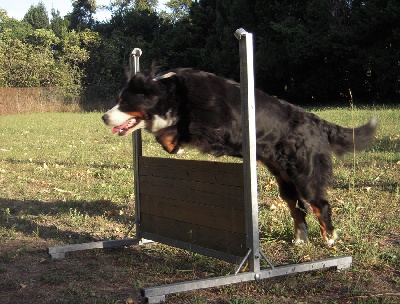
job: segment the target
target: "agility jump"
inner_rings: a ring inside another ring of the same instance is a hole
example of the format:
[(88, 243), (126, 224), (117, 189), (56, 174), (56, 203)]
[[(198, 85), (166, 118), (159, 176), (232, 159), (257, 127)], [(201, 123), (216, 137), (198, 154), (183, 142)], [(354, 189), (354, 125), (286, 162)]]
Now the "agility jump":
[[(238, 264), (235, 274), (199, 280), (142, 288), (141, 295), (147, 303), (157, 303), (165, 300), (165, 296), (173, 293), (251, 281), (318, 269), (335, 267), (339, 270), (350, 268), (352, 261), (352, 256), (336, 257), (312, 262), (274, 267), (259, 247), (257, 185), (256, 158), (255, 111), (252, 34), (238, 28), (234, 35), (239, 41), (240, 67), (243, 134), (243, 163), (227, 163), (170, 159), (146, 157), (142, 155), (141, 130), (136, 130), (133, 135), (136, 218), (134, 224), (136, 228), (136, 238), (108, 241), (102, 241), (83, 244), (49, 247), (48, 251), (52, 258), (64, 258), (66, 252), (90, 249), (142, 244), (144, 240), (150, 240)], [(135, 73), (139, 71), (139, 58), (142, 52), (138, 49), (134, 49), (131, 58)], [(249, 268), (247, 272), (239, 272), (247, 261)], [(261, 269), (262, 259), (269, 266), (265, 269)]]

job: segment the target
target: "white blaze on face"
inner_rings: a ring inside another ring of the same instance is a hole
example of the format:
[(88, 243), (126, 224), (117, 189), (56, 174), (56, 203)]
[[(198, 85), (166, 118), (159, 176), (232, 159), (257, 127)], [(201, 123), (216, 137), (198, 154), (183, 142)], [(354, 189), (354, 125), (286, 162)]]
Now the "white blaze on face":
[(129, 134), (138, 129), (145, 128), (146, 126), (146, 121), (141, 118), (142, 113), (136, 112), (140, 117), (132, 116), (135, 112), (130, 113), (126, 113), (120, 110), (120, 105), (118, 104), (110, 110), (104, 114), (103, 119), (107, 125), (113, 127), (112, 132), (117, 133), (121, 136), (125, 136)]
[(104, 114), (108, 114), (107, 125), (112, 126), (118, 126), (124, 124), (124, 122), (133, 117), (119, 110), (119, 104), (118, 104)]

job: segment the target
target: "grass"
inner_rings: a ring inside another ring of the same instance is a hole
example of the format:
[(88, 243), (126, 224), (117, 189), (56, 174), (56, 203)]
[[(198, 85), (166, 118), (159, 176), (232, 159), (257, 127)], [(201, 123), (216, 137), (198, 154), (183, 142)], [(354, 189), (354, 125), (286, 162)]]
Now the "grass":
[[(134, 205), (131, 140), (117, 137), (100, 120), (101, 113), (47, 113), (0, 116), (0, 273), (0, 303), (137, 303), (141, 300), (137, 289), (141, 287), (232, 273), (236, 266), (188, 252), (161, 245), (153, 245), (72, 253), (62, 260), (52, 260), (47, 257), (46, 248), (57, 244), (80, 243), (94, 240), (122, 238), (134, 218)], [(276, 184), (265, 168), (259, 166), (260, 245), (271, 261), (276, 265), (313, 260), (338, 255), (352, 255), (354, 263), (351, 270), (341, 273), (325, 270), (272, 279), (168, 296), (167, 303), (398, 303), (400, 286), (400, 203), (400, 107), (378, 107), (349, 110), (338, 108), (310, 109), (321, 117), (344, 126), (356, 126), (366, 122), (375, 114), (380, 121), (376, 144), (367, 151), (334, 159), (335, 182), (330, 192), (334, 223), (340, 230), (340, 239), (334, 248), (327, 248), (320, 239), (317, 219), (309, 214), (310, 241), (302, 246), (294, 246), (291, 241), (293, 236), (292, 220), (286, 207), (279, 197)], [(148, 134), (144, 134), (144, 154), (169, 157)], [(216, 160), (193, 151), (176, 157), (183, 158)], [(222, 157), (221, 161), (232, 161)]]

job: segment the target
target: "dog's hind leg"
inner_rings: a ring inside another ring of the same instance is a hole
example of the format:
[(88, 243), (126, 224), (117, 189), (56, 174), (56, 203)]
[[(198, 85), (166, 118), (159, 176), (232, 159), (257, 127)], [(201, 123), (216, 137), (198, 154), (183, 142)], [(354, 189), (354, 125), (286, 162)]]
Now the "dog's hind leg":
[(336, 239), (338, 238), (337, 233), (332, 224), (331, 217), (331, 208), (327, 200), (323, 199), (310, 199), (309, 202), (312, 208), (318, 219), (320, 226), (321, 235), (330, 246), (334, 244)]
[(290, 210), (291, 215), (294, 221), (294, 244), (300, 244), (304, 243), (307, 239), (308, 235), (308, 229), (305, 218), (307, 213), (303, 202), (300, 198), (297, 191), (295, 186), (291, 183), (284, 180), (280, 175), (276, 175), (276, 179), (278, 183), (281, 199), (285, 200)]
[(333, 245), (337, 238), (337, 234), (332, 224), (331, 217), (332, 210), (327, 198), (327, 189), (331, 182), (332, 174), (332, 167), (330, 153), (315, 153), (308, 157), (312, 165), (306, 168), (310, 168), (309, 172), (305, 172), (301, 175), (297, 174), (295, 184), (298, 191), (301, 197), (305, 202), (309, 203), (318, 219), (320, 227), (321, 235), (328, 245)]

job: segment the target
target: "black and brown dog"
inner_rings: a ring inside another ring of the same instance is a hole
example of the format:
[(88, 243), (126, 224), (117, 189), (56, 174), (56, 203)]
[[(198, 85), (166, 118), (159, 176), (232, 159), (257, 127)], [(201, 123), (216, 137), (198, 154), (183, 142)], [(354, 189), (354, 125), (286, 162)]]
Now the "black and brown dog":
[[(242, 132), (240, 86), (236, 82), (205, 72), (188, 69), (175, 69), (156, 76), (154, 71), (139, 73), (128, 79), (117, 100), (117, 105), (103, 115), (103, 119), (106, 124), (113, 127), (113, 132), (123, 136), (132, 133), (135, 129), (143, 128), (152, 133), (167, 152), (178, 153), (182, 147), (188, 146), (196, 148), (202, 152), (218, 156), (228, 155), (242, 158)], [(331, 183), (332, 171), (331, 152), (340, 155), (346, 152), (358, 151), (368, 148), (373, 141), (377, 123), (376, 117), (366, 124), (357, 128), (344, 128), (324, 120), (289, 103), (256, 90), (256, 117), (257, 159), (268, 168), (278, 182), (281, 197), (287, 202), (294, 221), (295, 243), (303, 243), (307, 238), (306, 210), (311, 206), (319, 221), (322, 236), (329, 244), (333, 244), (337, 234), (331, 222), (331, 209), (327, 197), (327, 189)]]

